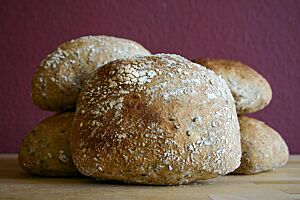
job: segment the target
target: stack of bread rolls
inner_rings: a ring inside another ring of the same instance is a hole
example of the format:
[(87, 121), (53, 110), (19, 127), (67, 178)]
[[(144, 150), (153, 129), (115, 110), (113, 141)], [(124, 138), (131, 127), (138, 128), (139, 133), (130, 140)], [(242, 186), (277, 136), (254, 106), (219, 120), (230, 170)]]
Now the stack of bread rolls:
[(19, 163), (23, 169), (33, 174), (48, 176), (71, 176), (80, 174), (74, 166), (69, 146), (69, 137), (76, 107), (76, 102), (80, 91), (84, 82), (88, 75), (105, 64), (116, 59), (130, 57), (137, 55), (143, 56), (150, 55), (149, 51), (136, 42), (126, 39), (118, 38), (110, 36), (85, 36), (62, 44), (53, 52), (45, 58), (37, 69), (33, 77), (32, 84), (32, 97), (33, 103), (43, 110), (58, 112), (57, 113), (43, 120), (26, 136), (21, 145), (19, 153)]
[(287, 145), (280, 135), (280, 134), (263, 122), (256, 119), (245, 116), (242, 114), (249, 114), (261, 110), (270, 103), (272, 96), (272, 91), (270, 85), (265, 78), (249, 66), (237, 61), (220, 59), (201, 58), (193, 60), (193, 61), (202, 65), (212, 70), (217, 74), (222, 76), (227, 83), (234, 97), (239, 121), (240, 126), (240, 130), (242, 150), (241, 166), (233, 172), (239, 174), (252, 174), (270, 170), (276, 168), (280, 167), (287, 162), (289, 154)]
[(23, 169), (33, 174), (45, 176), (76, 176), (81, 174), (105, 181), (118, 181), (137, 184), (162, 185), (178, 185), (211, 178), (233, 172), (244, 174), (255, 173), (281, 166), (286, 162), (288, 155), (287, 147), (278, 133), (260, 121), (238, 115), (260, 110), (270, 102), (272, 94), (270, 86), (265, 79), (252, 69), (240, 63), (202, 59), (193, 62), (175, 54), (161, 54), (151, 55), (149, 51), (134, 41), (108, 36), (86, 36), (62, 44), (56, 50), (43, 60), (34, 75), (32, 83), (32, 102), (43, 110), (53, 111), (57, 113), (40, 122), (23, 140), (19, 154), (19, 163)]

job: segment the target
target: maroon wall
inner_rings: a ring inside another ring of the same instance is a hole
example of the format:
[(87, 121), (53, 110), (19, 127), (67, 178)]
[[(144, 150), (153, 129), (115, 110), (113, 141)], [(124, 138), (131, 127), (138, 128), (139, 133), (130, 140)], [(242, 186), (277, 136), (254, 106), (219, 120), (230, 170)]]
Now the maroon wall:
[(264, 110), (253, 115), (263, 120), (279, 131), (289, 146), (291, 153), (300, 153), (300, 108), (299, 104), (300, 90), (300, 75), (299, 71), (300, 55), (300, 1), (284, 0), (279, 1), (269, 0), (253, 0), (249, 1), (231, 0), (198, 1), (176, 0), (129, 1), (125, 0), (113, 1), (107, 0), (99, 1), (95, 0), (85, 1), (76, 0), (26, 1), (5, 0), (0, 2), (0, 78), (0, 95), (0, 152), (16, 152), (22, 139), (36, 123), (49, 113), (38, 110), (31, 102), (30, 91), (30, 84), (33, 73), (41, 60), (62, 42), (85, 35), (99, 35), (104, 34), (118, 36), (135, 40), (141, 43), (153, 52), (167, 52), (180, 54), (188, 58), (195, 58), (199, 56), (221, 57), (240, 60), (252, 66), (269, 80), (273, 89), (273, 99), (270, 105)]

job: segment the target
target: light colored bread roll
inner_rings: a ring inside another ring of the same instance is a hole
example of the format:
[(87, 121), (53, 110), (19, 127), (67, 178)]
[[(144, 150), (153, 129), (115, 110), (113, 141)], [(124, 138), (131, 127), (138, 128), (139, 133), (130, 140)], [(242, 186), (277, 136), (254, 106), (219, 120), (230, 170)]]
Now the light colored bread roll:
[(241, 153), (239, 127), (233, 98), (225, 81), (211, 71), (200, 65), (191, 62), (177, 55), (161, 54), (157, 55), (118, 60), (108, 63), (91, 75), (85, 83), (79, 97), (70, 139), (71, 150), (74, 163), (80, 172), (88, 176), (102, 180), (114, 180), (131, 183), (158, 185), (172, 185), (183, 184), (198, 180), (207, 179), (226, 174), (236, 169), (240, 163)]
[(25, 138), (22, 143), (20, 148), (19, 155), (19, 163), (22, 168), (28, 172), (33, 174), (45, 176), (73, 176), (80, 175), (73, 163), (69, 148), (69, 135), (72, 123), (74, 116), (74, 112), (67, 112), (65, 113), (58, 114), (49, 117), (40, 122)]
[(137, 55), (150, 55), (149, 51), (134, 41), (108, 36), (85, 36), (65, 43), (61, 45), (45, 59), (41, 63), (34, 75), (32, 82), (32, 97), (33, 103), (43, 110), (56, 111), (60, 111), (70, 109), (75, 107), (77, 98), (81, 89), (83, 83), (86, 77), (97, 68), (110, 61), (121, 58), (129, 57)]
[(212, 70), (217, 74), (223, 77), (227, 83), (232, 93), (236, 103), (237, 114), (253, 113), (262, 109), (269, 104), (272, 98), (272, 91), (270, 86), (266, 79), (252, 68), (238, 61), (227, 60), (219, 59), (212, 59), (205, 58), (193, 60), (198, 63)]
[(242, 155), (241, 164), (239, 168), (233, 172), (239, 174), (253, 174), (269, 170), (283, 166), (287, 162), (289, 155), (288, 148), (285, 142), (279, 134), (274, 130), (263, 122), (249, 117), (243, 116), (239, 116), (240, 129), (241, 135)]

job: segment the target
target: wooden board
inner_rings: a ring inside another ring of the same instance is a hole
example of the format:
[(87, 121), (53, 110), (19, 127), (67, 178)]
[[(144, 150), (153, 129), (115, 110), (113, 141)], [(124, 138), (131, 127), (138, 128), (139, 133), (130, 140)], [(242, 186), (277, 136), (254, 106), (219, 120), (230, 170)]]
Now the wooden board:
[(77, 178), (49, 178), (33, 176), (26, 173), (18, 166), (17, 155), (13, 154), (0, 154), (0, 199), (29, 199), (33, 200), (54, 199), (108, 199), (112, 200), (117, 199), (147, 199), (151, 200), (158, 199), (162, 200), (169, 199), (175, 200), (178, 199), (184, 199), (188, 200), (193, 199), (223, 200), (258, 199), (300, 199), (300, 155), (291, 155), (288, 164), (279, 169), (272, 171), (255, 175), (240, 176), (236, 175), (230, 175), (216, 178), (212, 180), (200, 182), (200, 183), (181, 186), (143, 186), (101, 183), (87, 177)]

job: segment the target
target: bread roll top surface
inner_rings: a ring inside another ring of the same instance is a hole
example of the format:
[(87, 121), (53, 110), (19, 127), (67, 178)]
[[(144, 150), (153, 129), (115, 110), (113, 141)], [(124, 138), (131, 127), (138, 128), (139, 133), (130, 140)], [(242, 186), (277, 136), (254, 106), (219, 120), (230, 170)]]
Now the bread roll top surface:
[(150, 55), (149, 51), (136, 42), (126, 39), (109, 36), (85, 36), (80, 38), (69, 41), (61, 45), (43, 60), (35, 73), (32, 82), (32, 97), (33, 103), (43, 110), (58, 111), (70, 109), (75, 107), (77, 98), (85, 78), (97, 68), (100, 67), (106, 63), (116, 59), (130, 57), (136, 55)]
[(264, 77), (249, 66), (242, 63), (238, 61), (221, 59), (200, 58), (193, 61), (202, 65), (212, 70), (217, 74), (222, 76), (227, 83), (232, 93), (236, 103), (237, 113), (239, 114), (252, 113), (262, 109), (269, 104), (272, 98), (272, 91), (269, 83)]

